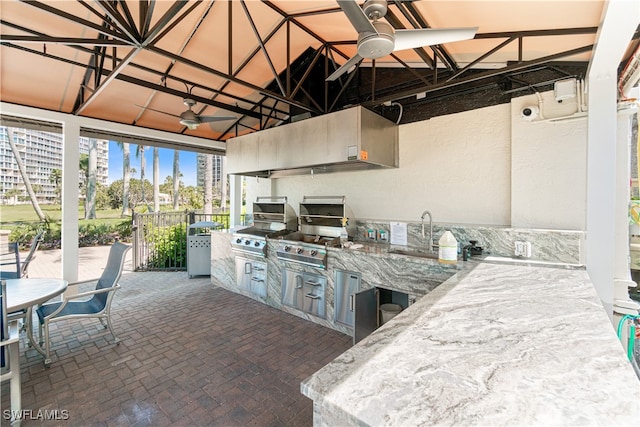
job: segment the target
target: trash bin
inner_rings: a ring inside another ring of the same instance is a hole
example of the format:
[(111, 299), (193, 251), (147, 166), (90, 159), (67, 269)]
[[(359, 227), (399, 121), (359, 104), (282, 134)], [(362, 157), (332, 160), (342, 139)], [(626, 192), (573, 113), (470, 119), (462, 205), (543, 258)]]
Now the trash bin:
[(397, 304), (388, 303), (380, 305), (381, 316), (382, 318), (381, 324), (384, 324), (390, 320), (402, 311), (402, 307)]
[(194, 223), (188, 226), (187, 245), (187, 271), (189, 278), (196, 276), (211, 276), (211, 229), (217, 229), (221, 227), (221, 223), (206, 221)]

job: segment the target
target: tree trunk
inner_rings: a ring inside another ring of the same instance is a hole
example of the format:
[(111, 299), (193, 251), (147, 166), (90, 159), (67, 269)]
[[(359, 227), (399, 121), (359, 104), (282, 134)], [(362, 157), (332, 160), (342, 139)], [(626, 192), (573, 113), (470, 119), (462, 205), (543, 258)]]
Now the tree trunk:
[(13, 132), (13, 128), (7, 128), (8, 132), (9, 142), (12, 152), (13, 153), (20, 172), (26, 189), (31, 201), (33, 207), (40, 220), (45, 222), (46, 218), (40, 207), (34, 192), (25, 168), (14, 141)]
[(130, 180), (130, 147), (129, 143), (121, 143), (122, 148), (123, 152), (123, 205), (122, 216), (127, 217), (131, 215), (129, 204)]
[(88, 174), (86, 192), (86, 196), (87, 208), (85, 212), (85, 219), (96, 219), (96, 185), (97, 163), (97, 140), (93, 139), (89, 139)]
[(160, 194), (159, 184), (160, 186), (159, 179), (159, 151), (158, 147), (154, 147), (153, 150), (153, 192), (154, 212), (160, 212)]
[(174, 150), (173, 169), (173, 210), (179, 210), (179, 185), (180, 181), (179, 162), (179, 150)]
[(221, 196), (220, 207), (223, 213), (225, 212), (227, 207), (226, 203), (228, 195), (227, 185), (226, 162), (226, 156), (222, 156), (221, 161)]
[(204, 185), (204, 214), (212, 214), (213, 212), (212, 200), (213, 200), (213, 154), (205, 154), (205, 162)]
[(141, 194), (142, 204), (146, 206), (147, 205), (146, 200), (145, 191), (145, 187), (144, 183), (145, 179), (145, 165), (144, 146), (139, 145), (138, 147), (139, 151), (140, 158), (141, 190)]

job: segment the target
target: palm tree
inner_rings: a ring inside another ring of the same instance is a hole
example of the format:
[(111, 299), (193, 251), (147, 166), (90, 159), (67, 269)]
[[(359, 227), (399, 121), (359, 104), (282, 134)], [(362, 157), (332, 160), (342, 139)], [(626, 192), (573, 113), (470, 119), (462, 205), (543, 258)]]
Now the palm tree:
[(181, 175), (179, 169), (179, 150), (174, 150), (173, 167), (173, 210), (179, 210), (179, 197), (180, 177)]
[(227, 190), (227, 186), (226, 163), (226, 156), (222, 156), (221, 161), (221, 194), (220, 207), (223, 213), (226, 211), (226, 202), (228, 193)]
[(159, 179), (159, 151), (158, 147), (154, 147), (153, 150), (153, 190), (154, 212), (160, 212), (159, 187), (160, 186)]
[(116, 144), (122, 149), (123, 153), (123, 208), (121, 216), (123, 217), (131, 215), (129, 203), (130, 181), (131, 176), (130, 167), (130, 147), (129, 143), (119, 142), (121, 141), (116, 141)]
[(213, 201), (213, 187), (212, 183), (213, 179), (213, 154), (204, 154), (205, 162), (204, 185), (204, 214), (212, 214), (213, 212), (212, 199)]
[(79, 168), (83, 175), (84, 180), (80, 182), (80, 194), (84, 196), (84, 204), (83, 202), (84, 210), (84, 219), (89, 219), (89, 204), (88, 199), (90, 198), (89, 193), (89, 165), (90, 163), (88, 154), (80, 154), (79, 161)]
[(93, 139), (89, 139), (89, 153), (87, 157), (86, 170), (86, 182), (85, 215), (85, 219), (96, 219), (96, 185), (97, 163), (97, 140)]
[[(140, 173), (141, 179), (140, 177), (141, 185), (141, 203), (146, 206), (146, 198), (144, 189), (145, 173), (145, 167), (146, 163), (144, 153), (145, 146), (141, 145), (137, 145), (136, 152), (136, 157), (140, 157)], [(146, 210), (150, 210), (148, 207), (148, 205)]]
[(62, 180), (62, 170), (55, 168), (57, 169), (52, 169), (51, 173), (48, 180), (54, 185), (54, 192), (56, 196), (58, 203), (61, 205), (62, 202), (61, 197), (62, 186), (61, 188)]
[(32, 205), (36, 213), (41, 221), (45, 221), (46, 218), (40, 207), (25, 168), (14, 141), (13, 128), (7, 128), (8, 132), (8, 141), (12, 152), (14, 156), (27, 191), (29, 195)]

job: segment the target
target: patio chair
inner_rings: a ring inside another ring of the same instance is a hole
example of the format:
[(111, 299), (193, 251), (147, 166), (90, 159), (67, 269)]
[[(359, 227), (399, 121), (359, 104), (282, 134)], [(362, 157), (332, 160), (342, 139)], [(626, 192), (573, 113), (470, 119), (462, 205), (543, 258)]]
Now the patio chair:
[(0, 253), (0, 279), (12, 279), (19, 278), (21, 270), (20, 263), (20, 259), (19, 248), (18, 243), (14, 242), (9, 242), (7, 252)]
[(25, 259), (21, 264), (20, 271), (20, 277), (24, 278), (28, 277), (28, 267), (31, 262), (35, 258), (36, 252), (38, 248), (44, 239), (44, 230), (35, 235), (33, 240), (29, 251)]
[[(6, 284), (5, 280), (0, 280), (0, 288), (1, 286), (0, 296), (1, 301), (0, 308), (0, 382), (10, 380), (10, 392), (11, 410), (10, 417), (12, 425), (20, 425), (21, 395), (20, 361), (19, 346), (19, 334), (17, 322), (12, 321), (10, 325), (7, 317)], [(3, 416), (5, 415), (3, 410)]]
[[(115, 343), (119, 341), (113, 330), (110, 315), (110, 307), (115, 292), (119, 287), (118, 282), (122, 274), (126, 253), (131, 247), (116, 241), (111, 247), (106, 266), (93, 291), (84, 292), (67, 297), (65, 296), (61, 302), (53, 302), (42, 305), (36, 311), (38, 316), (40, 336), (42, 339), (44, 330), (44, 344), (45, 366), (49, 366), (51, 362), (50, 353), (50, 324), (54, 322), (70, 320), (81, 318), (98, 318), (105, 329), (109, 328)], [(87, 297), (92, 297), (87, 300), (77, 301)], [(70, 283), (73, 285), (78, 283)]]

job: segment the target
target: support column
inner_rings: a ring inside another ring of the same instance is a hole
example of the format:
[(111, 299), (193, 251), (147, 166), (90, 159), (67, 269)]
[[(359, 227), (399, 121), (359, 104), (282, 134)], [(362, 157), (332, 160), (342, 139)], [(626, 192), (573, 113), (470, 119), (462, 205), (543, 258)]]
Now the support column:
[(63, 156), (62, 179), (62, 277), (69, 282), (74, 282), (78, 280), (78, 245), (79, 217), (78, 213), (79, 205), (79, 146), (80, 128), (79, 123), (72, 120), (68, 120), (63, 123)]
[(630, 274), (621, 267), (628, 258), (628, 232), (622, 231), (623, 223), (627, 224), (628, 203), (623, 196), (629, 185), (628, 166), (619, 164), (627, 157), (623, 155), (618, 156), (618, 150), (623, 149), (624, 135), (618, 135), (617, 109), (617, 69), (628, 44), (640, 21), (640, 2), (614, 0), (606, 2), (602, 22), (597, 37), (596, 46), (587, 75), (588, 99), (588, 120), (587, 219), (586, 258), (587, 270), (608, 315), (613, 322), (614, 284)]
[(229, 175), (230, 197), (230, 204), (229, 208), (230, 216), (230, 226), (231, 228), (242, 225), (241, 223), (242, 201), (242, 175)]

